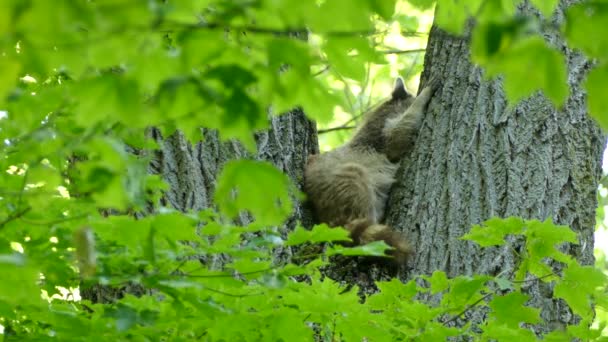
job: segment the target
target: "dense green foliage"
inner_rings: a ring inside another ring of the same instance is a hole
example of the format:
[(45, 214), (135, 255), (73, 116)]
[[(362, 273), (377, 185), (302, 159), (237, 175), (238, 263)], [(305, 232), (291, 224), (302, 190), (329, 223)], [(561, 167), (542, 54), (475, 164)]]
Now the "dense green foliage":
[[(594, 339), (603, 329), (588, 329), (594, 317), (592, 304), (605, 308), (605, 274), (593, 268), (581, 265), (556, 247), (563, 243), (576, 243), (576, 236), (567, 227), (515, 218), (490, 220), (464, 237), (483, 246), (503, 245), (506, 235), (520, 236), (526, 247), (520, 250), (521, 262), (514, 278), (481, 276), (449, 278), (441, 272), (404, 284), (396, 280), (378, 283), (379, 292), (361, 302), (356, 287), (348, 289), (322, 276), (319, 270), (332, 254), (381, 255), (386, 246), (382, 242), (350, 249), (336, 244), (322, 252), (281, 266), (271, 258), (278, 247), (346, 240), (346, 231), (319, 226), (311, 230), (296, 228), (285, 240), (277, 229), (291, 213), (293, 197), (299, 197), (289, 179), (266, 162), (231, 161), (220, 175), (214, 200), (219, 210), (184, 213), (157, 207), (157, 213), (138, 220), (129, 215), (101, 215), (108, 212), (139, 212), (148, 202), (156, 204), (166, 186), (159, 177), (146, 174), (148, 159), (127, 153), (124, 144), (140, 149), (155, 149), (155, 145), (144, 138), (144, 128), (157, 126), (167, 135), (180, 128), (193, 142), (201, 139), (200, 126), (219, 130), (223, 139), (237, 138), (250, 149), (255, 149), (252, 131), (268, 127), (267, 107), (275, 114), (300, 106), (309, 117), (326, 123), (343, 100), (315, 71), (324, 70), (336, 80), (364, 80), (367, 63), (387, 63), (378, 48), (378, 30), (416, 31), (416, 20), (402, 14), (411, 5), (422, 9), (434, 6), (432, 1), (350, 0), (312, 1), (159, 0), (139, 1), (4, 0), (0, 2), (0, 140), (4, 143), (0, 152), (0, 319), (5, 340), (232, 340), (310, 341), (316, 333), (325, 340), (387, 341), (411, 339), (438, 340), (460, 335), (502, 340), (535, 340), (533, 332), (518, 328), (521, 323), (541, 323), (538, 310), (525, 306), (527, 298), (520, 290), (528, 282), (554, 282), (556, 298), (564, 299), (581, 319), (579, 324), (551, 334), (552, 340)], [(492, 76), (505, 74), (505, 90), (514, 102), (540, 89), (559, 107), (568, 95), (563, 57), (537, 35), (545, 20), (515, 15), (516, 1), (441, 1), (435, 17), (439, 26), (461, 34), (467, 17), (474, 14), (479, 21), (472, 34), (472, 56)], [(554, 30), (564, 32), (570, 44), (599, 61), (587, 81), (590, 111), (606, 127), (606, 35), (596, 34), (608, 12), (606, 1), (588, 1), (569, 8), (565, 25)], [(73, 297), (76, 288), (94, 283), (116, 286), (138, 284), (153, 291), (140, 297), (128, 295), (112, 303), (96, 304)], [(468, 324), (458, 328), (450, 324), (484, 300), (489, 300), (489, 319), (477, 329)], [(245, 227), (231, 225), (228, 219), (247, 209), (257, 220)], [(551, 13), (557, 1), (532, 1), (546, 15)], [(559, 275), (546, 265), (549, 259), (564, 265)], [(227, 261), (222, 267), (210, 267), (215, 257)], [(309, 41), (292, 37), (309, 30)], [(441, 298), (428, 304), (423, 298), (440, 294)]]

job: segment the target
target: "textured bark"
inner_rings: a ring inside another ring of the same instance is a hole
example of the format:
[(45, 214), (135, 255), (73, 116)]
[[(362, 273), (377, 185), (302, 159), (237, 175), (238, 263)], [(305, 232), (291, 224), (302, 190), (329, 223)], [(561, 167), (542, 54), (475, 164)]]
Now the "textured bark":
[[(442, 85), (432, 100), (417, 139), (415, 150), (403, 162), (389, 200), (387, 222), (405, 231), (417, 249), (407, 278), (440, 270), (451, 276), (480, 274), (511, 276), (518, 261), (510, 248), (479, 249), (475, 244), (457, 239), (473, 226), (493, 217), (519, 216), (524, 218), (544, 220), (550, 217), (556, 223), (569, 226), (577, 232), (580, 245), (568, 245), (565, 250), (584, 264), (593, 264), (593, 238), (596, 204), (596, 192), (601, 171), (601, 160), (605, 139), (597, 126), (586, 114), (585, 96), (581, 84), (591, 65), (580, 53), (568, 49), (564, 41), (553, 33), (547, 33), (543, 36), (566, 56), (571, 94), (563, 109), (555, 109), (543, 95), (537, 94), (509, 109), (499, 80), (488, 82), (482, 79), (483, 70), (472, 65), (469, 59), (469, 40), (451, 36), (434, 27), (429, 38), (423, 78), (440, 77)], [(530, 304), (543, 309), (541, 315), (547, 323), (541, 330), (557, 328), (576, 319), (562, 302), (550, 300), (552, 288), (539, 282), (531, 282), (526, 290), (532, 297)], [(570, 2), (562, 1), (560, 9), (552, 19), (558, 25), (563, 19), (563, 10)], [(523, 13), (539, 15), (528, 7), (521, 7)], [(482, 318), (482, 310), (473, 315), (475, 320)]]

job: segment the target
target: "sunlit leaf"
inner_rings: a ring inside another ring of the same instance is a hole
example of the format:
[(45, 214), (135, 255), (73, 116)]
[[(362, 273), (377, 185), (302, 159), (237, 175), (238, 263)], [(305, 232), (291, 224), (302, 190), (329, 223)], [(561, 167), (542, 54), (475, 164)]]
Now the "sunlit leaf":
[(289, 193), (293, 189), (287, 176), (268, 163), (247, 160), (229, 161), (222, 171), (218, 179), (215, 195), (215, 200), (223, 213), (232, 218), (242, 211), (247, 210), (253, 215), (258, 223), (265, 225), (280, 225), (292, 211), (292, 203)]

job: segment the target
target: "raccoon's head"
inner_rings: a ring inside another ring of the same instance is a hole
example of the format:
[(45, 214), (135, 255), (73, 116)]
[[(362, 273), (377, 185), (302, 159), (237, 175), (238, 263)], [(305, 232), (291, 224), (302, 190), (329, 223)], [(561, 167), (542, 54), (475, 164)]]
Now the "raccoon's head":
[(409, 98), (413, 98), (413, 96), (406, 90), (403, 79), (401, 77), (397, 77), (391, 95), (391, 99), (394, 100), (404, 100)]

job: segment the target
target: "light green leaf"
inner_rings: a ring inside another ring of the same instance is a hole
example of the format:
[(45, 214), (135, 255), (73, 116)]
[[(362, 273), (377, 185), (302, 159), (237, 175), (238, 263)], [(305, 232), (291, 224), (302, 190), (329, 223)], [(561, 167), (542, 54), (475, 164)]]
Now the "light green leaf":
[(246, 259), (240, 259), (227, 264), (226, 266), (237, 271), (237, 272), (242, 273), (260, 272), (256, 277), (265, 273), (259, 271), (269, 271), (273, 262), (265, 261), (257, 261)]
[(215, 200), (222, 212), (232, 219), (243, 210), (248, 210), (255, 218), (257, 222), (263, 225), (280, 225), (292, 213), (292, 202), (288, 193), (294, 190), (288, 177), (269, 163), (247, 160), (235, 160), (227, 163), (218, 178), (217, 186), (215, 194)]
[(543, 90), (545, 96), (553, 102), (556, 107), (561, 107), (565, 101), (568, 95), (567, 75), (564, 57), (560, 52), (548, 46), (542, 38), (537, 36), (520, 36), (523, 29), (519, 26), (526, 24), (517, 20), (504, 25), (496, 25), (492, 23), (485, 26), (481, 25), (476, 28), (472, 40), (472, 57), (474, 61), (484, 67), (489, 77), (504, 75), (504, 87), (508, 100), (515, 103), (531, 95), (538, 90)]
[(313, 230), (308, 230), (300, 226), (297, 226), (294, 231), (290, 232), (285, 245), (291, 246), (306, 243), (315, 243), (337, 241), (350, 241), (350, 235), (348, 231), (342, 228), (331, 228), (324, 224), (314, 225)]
[(174, 212), (172, 213), (168, 213), (156, 215), (151, 218), (151, 227), (155, 229), (157, 233), (161, 234), (174, 241), (191, 241), (198, 240), (198, 236), (196, 234), (196, 228), (197, 221), (191, 217), (178, 212)]
[(434, 271), (431, 277), (426, 278), (429, 282), (431, 286), (431, 293), (434, 294), (441, 292), (447, 289), (449, 285), (447, 276), (446, 276), (445, 272), (439, 271)]
[(544, 336), (543, 341), (552, 342), (571, 342), (572, 338), (568, 333), (564, 331), (554, 330)]
[(413, 280), (405, 284), (399, 280), (394, 278), (389, 281), (379, 281), (375, 283), (380, 292), (367, 296), (366, 303), (372, 310), (385, 310), (394, 306), (398, 306), (401, 301), (410, 301), (418, 292), (418, 288), (415, 281)]
[[(448, 337), (458, 336), (462, 334), (464, 329), (460, 328), (452, 327), (446, 327), (444, 324), (437, 322), (432, 321), (428, 322), (428, 321), (423, 323), (424, 325), (424, 329), (422, 333), (417, 338), (417, 340), (424, 341), (447, 341), (452, 340)], [(416, 313), (414, 311), (414, 318)]]
[(601, 1), (586, 1), (569, 6), (566, 13), (565, 35), (570, 46), (581, 50), (590, 57), (597, 58), (605, 58), (608, 54), (608, 30), (605, 24), (608, 20), (608, 3)]
[[(562, 262), (568, 263), (572, 260), (571, 256), (561, 252), (556, 247), (556, 245), (567, 242), (578, 244), (576, 234), (568, 226), (560, 226), (553, 224), (551, 220), (547, 219), (546, 221), (542, 222), (536, 220), (528, 221), (525, 234), (526, 238), (526, 247), (531, 260), (540, 262), (543, 258), (549, 257)], [(543, 276), (547, 274), (546, 272), (543, 274), (534, 273), (538, 276)]]
[(604, 95), (608, 93), (608, 73), (608, 64), (604, 63), (592, 69), (588, 75), (584, 86), (587, 92), (587, 104), (589, 113), (600, 125), (604, 130), (608, 130), (608, 97)]
[(150, 219), (141, 220), (137, 220), (129, 216), (115, 216), (117, 215), (106, 218), (106, 219), (92, 224), (95, 233), (104, 240), (109, 241), (115, 241), (121, 244), (129, 247), (136, 251), (143, 251), (143, 248), (150, 231)]
[[(472, 0), (464, 2), (459, 2), (451, 0), (438, 0), (435, 15), (435, 23), (440, 27), (453, 34), (460, 35), (463, 33), (464, 25), (467, 19), (478, 12), (479, 6), (484, 2), (481, 0)], [(429, 2), (426, 0), (423, 5)]]
[(431, 8), (437, 1), (435, 0), (408, 0), (408, 3), (417, 8), (421, 10), (427, 10)]
[(16, 85), (21, 72), (21, 65), (18, 60), (8, 57), (11, 55), (0, 55), (0, 70), (3, 70), (0, 73), (0, 104), (4, 103), (8, 92), (13, 89)]
[(464, 235), (461, 239), (473, 241), (483, 247), (501, 245), (505, 243), (505, 236), (513, 234), (521, 234), (524, 226), (524, 221), (520, 218), (514, 217), (510, 217), (505, 219), (493, 218), (484, 222), (484, 227), (476, 225), (471, 228), (470, 232)]
[(498, 322), (514, 329), (517, 329), (520, 325), (520, 323), (538, 323), (540, 320), (540, 310), (536, 308), (532, 308), (524, 306), (529, 297), (519, 292), (512, 292), (503, 296), (497, 296), (493, 298), (489, 305), (492, 310), (491, 316)]
[(350, 247), (346, 247), (338, 245), (336, 246), (331, 246), (326, 250), (326, 254), (330, 256), (338, 254), (342, 255), (353, 256), (375, 256), (388, 257), (384, 252), (392, 248), (383, 241), (375, 241), (373, 242), (362, 246)]
[(442, 299), (442, 303), (449, 308), (451, 312), (460, 312), (462, 308), (482, 297), (481, 291), (487, 290), (486, 281), (493, 279), (488, 276), (477, 275), (473, 277), (460, 276), (453, 279), (450, 283), (450, 290)]
[(567, 326), (567, 331), (570, 337), (568, 341), (572, 341), (573, 337), (581, 340), (592, 341), (605, 341), (605, 335), (602, 330), (604, 330), (601, 326), (601, 329), (589, 328), (592, 324), (592, 318), (582, 319), (577, 325), (571, 325)]
[(75, 114), (76, 123), (82, 127), (90, 127), (102, 122), (106, 124), (112, 123), (117, 121), (122, 122), (129, 126), (144, 127), (149, 124), (144, 115), (143, 99), (140, 95), (138, 89), (138, 85), (135, 81), (127, 79), (120, 75), (105, 74), (99, 77), (92, 78), (73, 84), (72, 91), (74, 98), (77, 102), (75, 110)]
[(366, 70), (364, 62), (360, 54), (355, 54), (352, 50), (356, 42), (360, 42), (358, 38), (328, 38), (324, 48), (331, 68), (341, 75), (341, 76), (355, 80), (361, 80), (365, 78)]
[(602, 271), (591, 266), (581, 266), (576, 263), (571, 263), (564, 272), (563, 278), (555, 287), (554, 293), (555, 297), (564, 299), (576, 314), (584, 318), (592, 318), (594, 314), (591, 301), (594, 296), (602, 294), (608, 280), (606, 276)]
[(498, 286), (501, 290), (509, 290), (513, 289), (513, 284), (510, 280), (500, 277), (496, 277), (495, 279), (494, 277), (494, 281)]
[(550, 19), (556, 7), (559, 2), (559, 0), (532, 0), (531, 3), (540, 10), (544, 17), (548, 19)]
[(519, 341), (517, 342), (537, 341), (535, 334), (531, 331), (527, 329), (523, 328), (515, 329), (502, 324), (502, 322), (496, 321), (485, 325), (487, 326), (482, 327), (484, 340), (503, 341)]

